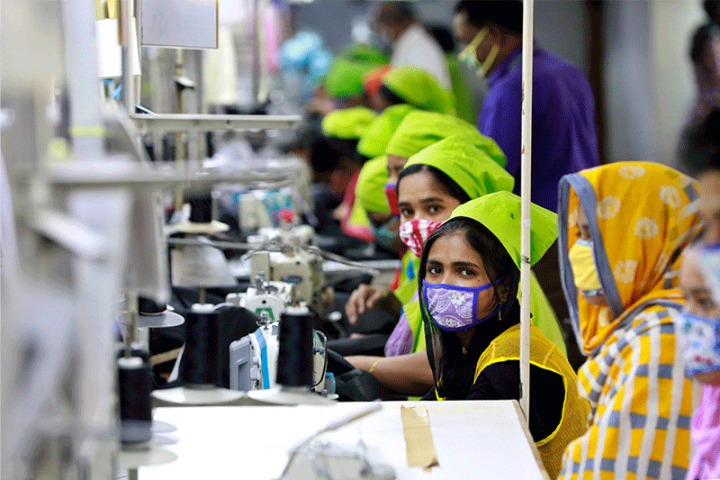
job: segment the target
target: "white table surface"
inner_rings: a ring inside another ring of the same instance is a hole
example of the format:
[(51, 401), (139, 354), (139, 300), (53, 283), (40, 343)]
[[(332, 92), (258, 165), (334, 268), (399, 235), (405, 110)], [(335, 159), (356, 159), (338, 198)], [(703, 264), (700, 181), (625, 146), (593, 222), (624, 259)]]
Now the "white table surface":
[[(447, 479), (538, 480), (546, 478), (530, 445), (529, 438), (518, 417), (518, 412), (513, 401), (465, 401), (461, 402), (384, 402), (381, 409), (335, 431), (321, 435), (321, 439), (335, 442), (345, 447), (355, 447), (360, 438), (366, 444), (371, 461), (378, 461), (392, 465), (398, 479)], [(174, 425), (178, 428), (172, 435), (179, 439), (178, 443), (162, 447), (178, 456), (177, 460), (165, 465), (139, 468), (139, 480), (226, 479), (279, 479), (288, 458), (288, 451), (309, 436), (341, 417), (368, 406), (364, 403), (339, 403), (331, 406), (309, 406), (161, 407), (156, 410), (155, 419)], [(426, 405), (439, 465), (428, 472), (407, 466), (406, 448), (399, 407)]]

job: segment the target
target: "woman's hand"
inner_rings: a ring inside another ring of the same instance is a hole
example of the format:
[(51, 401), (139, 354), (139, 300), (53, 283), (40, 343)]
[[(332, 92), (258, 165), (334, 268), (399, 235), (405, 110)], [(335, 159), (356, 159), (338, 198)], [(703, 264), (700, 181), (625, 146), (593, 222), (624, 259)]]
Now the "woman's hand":
[(351, 295), (345, 307), (346, 313), (350, 324), (356, 324), (358, 320), (359, 315), (375, 307), (379, 302), (390, 294), (389, 290), (385, 287), (381, 287), (364, 284), (361, 284)]

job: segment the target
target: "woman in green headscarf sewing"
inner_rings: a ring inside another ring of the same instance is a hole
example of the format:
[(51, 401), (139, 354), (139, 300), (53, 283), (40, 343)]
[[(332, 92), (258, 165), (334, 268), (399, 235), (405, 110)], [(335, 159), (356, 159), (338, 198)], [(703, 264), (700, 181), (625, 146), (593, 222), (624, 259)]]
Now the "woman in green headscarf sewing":
[[(427, 353), (434, 377), (434, 397), (439, 400), (483, 400), (518, 399), (520, 390), (520, 308), (517, 296), (519, 280), (521, 215), (520, 198), (509, 192), (497, 192), (469, 202), (455, 209), (450, 218), (427, 239), (421, 258), (419, 276), (419, 294), (427, 345)], [(558, 475), (563, 452), (568, 444), (584, 432), (589, 405), (578, 393), (577, 378), (564, 354), (535, 327), (530, 327), (530, 370), (531, 382), (528, 418), (529, 428), (544, 464), (552, 479)], [(531, 209), (531, 264), (537, 262), (552, 245), (557, 236), (557, 215), (534, 204)]]
[[(430, 226), (434, 228), (449, 217), (454, 208), (472, 199), (500, 190), (511, 191), (515, 182), (506, 171), (486, 154), (462, 137), (452, 136), (412, 156), (406, 167), (409, 173), (402, 172), (400, 189), (403, 194), (401, 213), (401, 236), (416, 260), (422, 248), (422, 238)], [(358, 356), (346, 359), (356, 367), (369, 372), (391, 389), (409, 395), (421, 395), (432, 386), (432, 373), (425, 352), (425, 342), (417, 298), (413, 298), (414, 292), (410, 292), (410, 297), (404, 304), (404, 313), (385, 347), (386, 357)], [(409, 285), (417, 290), (417, 283), (411, 272)], [(542, 305), (541, 291), (537, 296), (538, 304)], [(538, 316), (541, 311), (540, 307), (533, 310)], [(425, 225), (420, 225), (422, 219), (426, 220)]]

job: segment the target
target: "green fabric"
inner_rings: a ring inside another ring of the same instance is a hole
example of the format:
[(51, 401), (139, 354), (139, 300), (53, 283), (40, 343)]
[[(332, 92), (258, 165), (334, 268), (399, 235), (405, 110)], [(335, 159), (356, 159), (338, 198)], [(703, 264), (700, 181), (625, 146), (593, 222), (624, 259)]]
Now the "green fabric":
[[(402, 259), (402, 264), (397, 288), (392, 292), (402, 305), (404, 305), (411, 301), (413, 296), (417, 290), (417, 277), (420, 260), (413, 253), (407, 250)], [(407, 272), (412, 269), (412, 278)]]
[(408, 66), (402, 66), (391, 70), (384, 78), (383, 85), (408, 103), (420, 109), (449, 114), (455, 114), (453, 93), (441, 85), (432, 74), (420, 68)]
[(390, 213), (390, 209), (385, 194), (385, 186), (389, 178), (387, 170), (387, 156), (381, 156), (368, 161), (363, 166), (360, 172), (356, 186), (355, 194), (357, 203), (364, 209), (369, 212), (382, 213)]
[(360, 44), (354, 44), (345, 48), (333, 61), (329, 68), (323, 83), (328, 94), (336, 98), (349, 98), (363, 95), (363, 77), (374, 69), (389, 63), (388, 57), (372, 46)]
[(433, 166), (443, 172), (460, 186), (468, 195), (471, 200), (490, 193), (501, 191), (512, 191), (515, 183), (514, 177), (491, 159), (484, 151), (479, 149), (462, 137), (453, 135), (438, 142), (422, 150), (418, 153), (410, 157), (404, 168), (417, 164)]
[(415, 107), (405, 104), (390, 106), (374, 119), (361, 138), (357, 146), (357, 151), (366, 157), (371, 158), (382, 156), (393, 134), (406, 115), (415, 109)]
[(379, 65), (377, 66), (388, 64), (390, 60), (382, 51), (370, 45), (364, 44), (351, 44), (343, 49), (337, 57), (352, 61), (364, 63), (373, 63)]
[[(521, 234), (521, 200), (519, 196), (509, 192), (496, 192), (484, 196), (461, 205), (454, 210), (450, 218), (465, 217), (473, 219), (485, 226), (495, 235), (505, 248), (519, 269), (521, 264), (520, 242)], [(557, 238), (557, 214), (536, 205), (531, 204), (531, 265), (535, 264), (544, 254)]]
[(456, 53), (446, 55), (447, 66), (451, 81), (455, 108), (457, 117), (471, 123), (477, 122), (477, 110), (475, 102), (474, 93), (469, 82), (460, 65)]
[(324, 117), (322, 123), (322, 130), (324, 135), (341, 139), (352, 140), (360, 139), (377, 116), (373, 110), (363, 107), (354, 107), (352, 108), (342, 109), (331, 112)]
[(454, 116), (422, 111), (415, 111), (407, 114), (394, 133), (386, 149), (385, 154), (408, 158), (435, 143), (450, 136), (455, 135), (462, 137), (479, 149), (500, 166), (505, 167), (507, 161), (505, 155), (495, 141), (479, 133), (476, 126)]

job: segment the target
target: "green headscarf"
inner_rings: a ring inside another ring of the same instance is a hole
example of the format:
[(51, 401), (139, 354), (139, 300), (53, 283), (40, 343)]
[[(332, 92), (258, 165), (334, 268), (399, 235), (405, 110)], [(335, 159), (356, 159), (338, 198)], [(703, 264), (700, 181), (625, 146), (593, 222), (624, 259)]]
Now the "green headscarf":
[(474, 146), (463, 137), (453, 135), (438, 142), (410, 157), (404, 168), (417, 164), (429, 165), (438, 169), (444, 173), (459, 185), (468, 195), (471, 200), (490, 193), (501, 191), (512, 191), (514, 184), (514, 177), (496, 163), (483, 151)]
[(418, 108), (441, 113), (454, 114), (454, 98), (451, 92), (440, 84), (432, 74), (420, 68), (407, 66), (402, 66), (391, 70), (385, 77), (382, 84), (396, 95), (410, 104)]
[(383, 155), (388, 144), (393, 134), (406, 115), (415, 109), (415, 107), (405, 104), (390, 106), (382, 112), (370, 125), (362, 136), (357, 146), (357, 151), (366, 157), (373, 158)]
[(355, 107), (344, 109), (336, 110), (328, 114), (323, 118), (322, 125), (322, 129), (324, 136), (333, 137), (345, 140), (356, 140), (362, 137), (365, 132), (375, 119), (377, 115), (374, 111), (364, 107)]
[[(463, 217), (470, 218), (477, 221), (486, 227), (495, 235), (505, 248), (519, 268), (521, 263), (520, 243), (521, 233), (521, 198), (512, 193), (503, 191), (489, 194), (461, 205), (454, 210), (450, 218)], [(536, 205), (532, 204), (531, 209), (531, 265), (535, 264), (545, 253), (557, 238), (557, 214)]]
[(359, 96), (363, 93), (363, 76), (380, 66), (388, 64), (390, 60), (381, 52), (370, 45), (355, 44), (347, 47), (334, 59), (327, 73), (323, 84), (328, 94), (336, 98), (347, 98)]
[(386, 199), (384, 190), (389, 178), (387, 170), (387, 160), (386, 156), (381, 156), (365, 162), (361, 170), (357, 181), (355, 193), (356, 200), (362, 208), (369, 212), (384, 213), (390, 213), (390, 209)]
[(505, 167), (507, 161), (505, 155), (494, 140), (479, 133), (475, 126), (454, 116), (422, 111), (414, 111), (405, 116), (393, 135), (386, 149), (385, 154), (408, 158), (431, 145), (443, 139), (453, 135), (461, 136), (476, 147), (481, 150), (492, 160), (502, 167)]
[(360, 63), (371, 63), (379, 65), (384, 65), (389, 63), (389, 58), (382, 51), (371, 45), (365, 44), (350, 44), (343, 49), (337, 57)]

